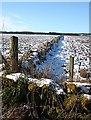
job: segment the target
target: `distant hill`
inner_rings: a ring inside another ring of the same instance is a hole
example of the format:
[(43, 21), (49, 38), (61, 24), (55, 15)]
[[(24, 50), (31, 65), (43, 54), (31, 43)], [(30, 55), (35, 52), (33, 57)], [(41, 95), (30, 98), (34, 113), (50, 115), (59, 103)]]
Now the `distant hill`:
[(82, 36), (91, 35), (91, 33), (65, 33), (51, 32), (37, 32), (23, 31), (8, 31), (10, 32), (4, 31), (0, 31), (0, 34), (35, 34), (48, 35), (65, 35), (78, 36)]

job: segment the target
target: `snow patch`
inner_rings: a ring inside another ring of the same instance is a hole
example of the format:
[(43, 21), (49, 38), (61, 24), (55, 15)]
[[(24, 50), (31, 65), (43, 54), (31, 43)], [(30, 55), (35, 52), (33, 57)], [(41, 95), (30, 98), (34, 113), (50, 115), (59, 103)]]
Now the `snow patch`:
[(29, 82), (34, 82), (35, 83), (40, 87), (42, 87), (44, 84), (49, 85), (51, 83), (51, 79), (41, 78), (40, 80), (38, 79), (28, 78), (29, 80)]
[(19, 77), (23, 77), (24, 79), (24, 74), (20, 73), (12, 73), (14, 74), (6, 75), (6, 78), (14, 80), (15, 83), (19, 78)]
[(89, 98), (87, 99), (91, 101), (91, 95), (87, 94), (84, 94), (84, 98), (85, 97)]

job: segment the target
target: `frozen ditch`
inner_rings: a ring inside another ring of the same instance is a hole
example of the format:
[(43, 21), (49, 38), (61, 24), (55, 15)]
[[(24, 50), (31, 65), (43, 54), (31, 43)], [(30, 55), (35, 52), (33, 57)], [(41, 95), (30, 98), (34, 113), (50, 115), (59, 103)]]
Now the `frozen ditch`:
[(52, 47), (52, 48), (46, 55), (46, 60), (39, 65), (37, 65), (36, 69), (39, 73), (40, 72), (46, 69), (49, 70), (47, 72), (51, 75), (51, 79), (56, 80), (60, 79), (60, 78), (64, 73), (65, 75), (64, 70), (62, 66), (64, 65), (64, 58), (62, 53), (63, 49), (63, 41), (65, 40), (60, 39), (57, 44), (57, 45)]

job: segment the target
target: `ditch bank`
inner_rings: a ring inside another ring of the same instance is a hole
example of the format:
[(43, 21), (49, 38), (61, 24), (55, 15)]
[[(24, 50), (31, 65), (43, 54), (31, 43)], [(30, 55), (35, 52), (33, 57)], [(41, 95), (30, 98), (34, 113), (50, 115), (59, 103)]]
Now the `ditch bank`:
[(41, 78), (41, 77), (53, 79), (54, 80), (59, 78), (64, 72), (63, 68), (62, 67), (64, 63), (64, 60), (62, 58), (63, 56), (61, 54), (63, 44), (62, 42), (62, 38), (64, 37), (60, 36), (57, 36), (59, 37), (56, 37), (47, 42), (43, 43), (42, 46), (38, 46), (38, 48), (31, 50), (33, 49), (27, 50), (29, 51), (25, 54), (24, 55), (21, 60), (22, 62), (21, 67), (22, 65), (22, 69), (23, 73), (25, 71), (29, 72), (27, 73), (30, 74), (31, 77), (36, 78)]

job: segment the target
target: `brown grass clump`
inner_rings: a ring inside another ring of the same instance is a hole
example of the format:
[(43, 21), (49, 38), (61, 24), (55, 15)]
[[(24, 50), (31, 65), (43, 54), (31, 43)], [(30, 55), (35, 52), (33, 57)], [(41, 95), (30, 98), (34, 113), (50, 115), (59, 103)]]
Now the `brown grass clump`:
[(36, 89), (37, 85), (36, 83), (32, 83), (28, 85), (28, 90), (31, 91), (34, 89)]
[(72, 83), (68, 84), (66, 83), (65, 82), (64, 87), (65, 92), (74, 93), (78, 92), (76, 91), (78, 90), (76, 85)]
[(88, 104), (88, 98), (86, 97), (82, 97), (81, 103), (84, 108), (86, 108), (86, 107)]
[(76, 95), (70, 95), (69, 97), (64, 100), (64, 103), (65, 109), (69, 111), (69, 110), (73, 109), (76, 105), (78, 98), (78, 96)]
[(91, 111), (91, 100), (86, 97), (87, 96), (82, 96), (81, 103), (82, 107), (86, 110)]
[(80, 76), (84, 78), (88, 78), (88, 74), (86, 70), (82, 69), (81, 71), (80, 69)]

